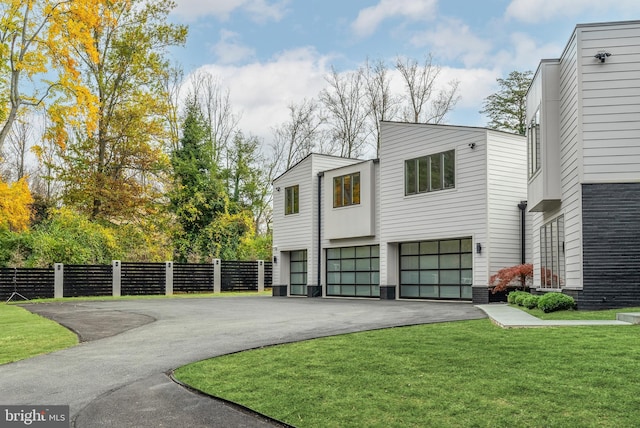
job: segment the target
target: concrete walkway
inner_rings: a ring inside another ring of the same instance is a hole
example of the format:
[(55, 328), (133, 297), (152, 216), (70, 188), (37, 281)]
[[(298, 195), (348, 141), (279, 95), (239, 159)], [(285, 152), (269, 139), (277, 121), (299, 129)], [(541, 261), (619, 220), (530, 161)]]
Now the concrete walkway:
[(493, 303), (495, 304), (476, 305), (476, 307), (484, 311), (491, 320), (496, 324), (504, 328), (519, 328), (560, 326), (601, 325), (633, 325), (629, 322), (614, 320), (542, 320), (523, 311), (503, 303)]

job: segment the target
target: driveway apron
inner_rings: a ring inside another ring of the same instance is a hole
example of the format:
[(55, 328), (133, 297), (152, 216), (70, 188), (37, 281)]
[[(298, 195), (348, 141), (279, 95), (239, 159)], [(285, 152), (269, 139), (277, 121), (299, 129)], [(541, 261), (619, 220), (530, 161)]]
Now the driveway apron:
[[(267, 296), (249, 297), (197, 298), (66, 303), (57, 311), (64, 314), (62, 322), (83, 336), (83, 316), (87, 325), (98, 329), (101, 334), (85, 333), (89, 340), (74, 347), (50, 354), (0, 366), (0, 405), (40, 405), (69, 404), (74, 427), (157, 427), (272, 426), (273, 422), (215, 400), (188, 391), (171, 381), (166, 373), (185, 364), (216, 356), (270, 345), (353, 332), (391, 327), (449, 321), (484, 318), (486, 314), (467, 303), (325, 299), (276, 298)], [(37, 310), (54, 319), (56, 310), (51, 306)]]

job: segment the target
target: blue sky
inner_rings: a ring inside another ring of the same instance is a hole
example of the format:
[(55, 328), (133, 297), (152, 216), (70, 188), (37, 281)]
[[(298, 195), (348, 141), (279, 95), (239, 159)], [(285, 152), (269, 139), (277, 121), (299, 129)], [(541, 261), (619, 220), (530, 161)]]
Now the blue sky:
[(640, 20), (640, 0), (282, 0), (176, 0), (177, 7), (171, 17), (172, 21), (188, 24), (190, 28), (187, 47), (173, 50), (174, 56), (188, 74), (200, 69), (210, 72), (229, 90), (232, 107), (242, 115), (240, 126), (244, 132), (256, 135), (269, 144), (272, 128), (286, 120), (288, 104), (315, 97), (325, 84), (324, 77), (333, 65), (339, 72), (357, 69), (368, 58), (386, 60), (391, 65), (397, 55), (421, 59), (430, 52), (441, 69), (441, 83), (459, 80), (461, 100), (447, 119), (447, 124), (484, 126), (488, 120), (479, 113), (484, 98), (497, 90), (496, 80), (514, 70), (535, 70), (540, 59), (559, 57), (576, 24), (613, 21)]

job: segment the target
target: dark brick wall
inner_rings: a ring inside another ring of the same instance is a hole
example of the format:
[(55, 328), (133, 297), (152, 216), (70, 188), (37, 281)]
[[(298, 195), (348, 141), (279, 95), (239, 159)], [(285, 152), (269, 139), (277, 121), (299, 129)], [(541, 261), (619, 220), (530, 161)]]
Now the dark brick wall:
[(396, 287), (392, 285), (390, 286), (380, 286), (380, 299), (383, 300), (395, 300), (396, 298)]
[(583, 290), (576, 294), (579, 309), (598, 309), (640, 306), (640, 183), (624, 183), (620, 184), (607, 183), (603, 184), (582, 184), (583, 224)]
[(489, 296), (491, 292), (489, 288), (483, 287), (472, 287), (472, 303), (477, 304), (488, 304), (490, 300), (490, 296)]

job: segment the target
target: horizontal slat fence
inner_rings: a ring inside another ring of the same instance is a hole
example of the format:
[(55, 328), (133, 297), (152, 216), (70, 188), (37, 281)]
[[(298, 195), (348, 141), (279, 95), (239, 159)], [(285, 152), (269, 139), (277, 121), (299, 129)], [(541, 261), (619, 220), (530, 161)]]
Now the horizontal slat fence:
[(165, 293), (166, 274), (165, 271), (165, 263), (139, 263), (123, 262), (121, 274), (121, 293), (123, 296), (128, 295), (161, 295)]
[(113, 279), (112, 266), (108, 265), (64, 265), (64, 274), (63, 289), (64, 297), (108, 296), (112, 296), (112, 289)]
[(258, 290), (258, 266), (256, 262), (252, 261), (223, 261), (221, 263), (221, 291), (243, 291)]
[(185, 264), (175, 263), (173, 266), (173, 291), (176, 293), (209, 293), (214, 291), (214, 264)]
[[(53, 268), (0, 268), (0, 300), (3, 302), (7, 301), (15, 291), (28, 299), (47, 298), (54, 298), (54, 272)], [(19, 296), (15, 296), (12, 300), (22, 300)]]
[[(272, 285), (272, 263), (251, 261), (224, 261), (216, 260), (215, 264), (145, 263), (117, 262), (120, 270), (120, 295), (157, 295), (177, 293), (201, 293), (214, 292), (218, 285), (221, 291), (254, 291), (259, 289), (259, 262), (263, 268), (263, 284), (268, 287)], [(109, 296), (114, 295), (114, 286), (118, 277), (113, 265), (57, 265), (53, 268), (0, 268), (0, 302), (7, 301), (16, 292), (28, 299), (45, 298), (52, 298), (58, 293), (64, 297)], [(12, 300), (23, 300), (18, 296), (13, 296)], [(173, 285), (167, 284), (167, 274)], [(217, 274), (221, 283), (215, 284)]]

